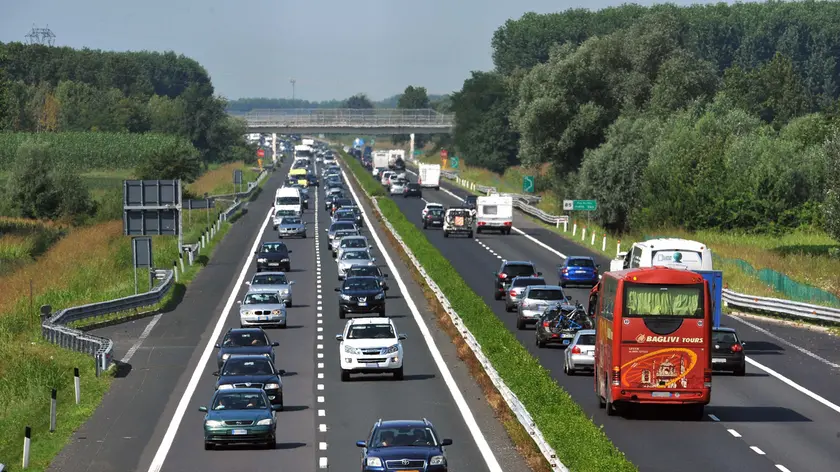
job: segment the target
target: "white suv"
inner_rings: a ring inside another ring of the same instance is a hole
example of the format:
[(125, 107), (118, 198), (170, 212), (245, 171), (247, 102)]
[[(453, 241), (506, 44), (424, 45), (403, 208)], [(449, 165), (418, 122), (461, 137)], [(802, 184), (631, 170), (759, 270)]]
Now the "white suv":
[(407, 337), (403, 334), (398, 334), (392, 319), (374, 318), (357, 318), (348, 320), (345, 326), (343, 334), (336, 335), (336, 339), (340, 342), (340, 353), (341, 381), (349, 381), (351, 373), (386, 373), (391, 372), (396, 380), (403, 380), (403, 348), (401, 342)]

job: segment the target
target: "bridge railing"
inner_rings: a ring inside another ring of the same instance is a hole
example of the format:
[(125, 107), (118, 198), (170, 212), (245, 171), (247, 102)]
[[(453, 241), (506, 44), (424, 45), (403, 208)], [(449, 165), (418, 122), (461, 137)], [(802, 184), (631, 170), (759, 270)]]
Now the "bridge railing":
[(451, 128), (454, 124), (454, 115), (440, 113), (431, 109), (279, 109), (255, 110), (243, 115), (237, 115), (246, 121), (249, 127), (406, 127)]

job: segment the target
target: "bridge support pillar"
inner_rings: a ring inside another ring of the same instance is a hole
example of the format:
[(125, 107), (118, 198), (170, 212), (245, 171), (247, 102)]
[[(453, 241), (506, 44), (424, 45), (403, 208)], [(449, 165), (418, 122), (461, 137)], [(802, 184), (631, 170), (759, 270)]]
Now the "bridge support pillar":
[(414, 160), (415, 158), (414, 152), (415, 150), (415, 133), (411, 133), (410, 136), (410, 147), (409, 160)]
[(272, 157), (275, 162), (277, 159), (277, 135), (276, 133), (272, 133)]

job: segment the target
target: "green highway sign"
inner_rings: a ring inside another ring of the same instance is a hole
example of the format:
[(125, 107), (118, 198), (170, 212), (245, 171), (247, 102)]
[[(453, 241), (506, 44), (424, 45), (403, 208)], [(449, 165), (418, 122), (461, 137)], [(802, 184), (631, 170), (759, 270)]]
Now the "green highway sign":
[(453, 156), (449, 158), (449, 162), (450, 168), (454, 169), (458, 169), (459, 167), (459, 158), (455, 156)]
[(535, 189), (535, 177), (533, 176), (525, 176), (523, 179), (523, 192), (526, 193), (534, 193)]
[(422, 151), (420, 150), (415, 150), (414, 153), (414, 155), (421, 155), (422, 153)]
[(597, 200), (563, 200), (563, 211), (595, 211), (597, 208)]
[(371, 146), (374, 146), (375, 144), (375, 139), (371, 139)]

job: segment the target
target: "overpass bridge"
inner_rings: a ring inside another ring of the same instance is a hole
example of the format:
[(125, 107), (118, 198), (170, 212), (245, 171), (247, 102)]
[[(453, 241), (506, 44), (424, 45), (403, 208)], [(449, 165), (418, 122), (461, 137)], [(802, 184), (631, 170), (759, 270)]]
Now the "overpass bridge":
[(236, 115), (246, 121), (248, 132), (257, 133), (301, 134), (366, 134), (385, 135), (408, 134), (435, 134), (450, 133), (454, 125), (454, 114), (443, 114), (431, 109), (264, 109)]

